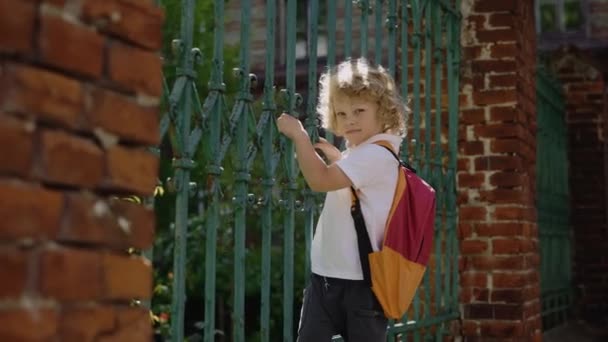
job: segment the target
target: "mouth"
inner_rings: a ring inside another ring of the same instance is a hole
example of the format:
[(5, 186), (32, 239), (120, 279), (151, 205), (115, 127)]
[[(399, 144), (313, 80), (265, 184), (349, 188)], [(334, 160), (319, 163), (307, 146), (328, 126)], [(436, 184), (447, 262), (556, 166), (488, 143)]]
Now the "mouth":
[(360, 129), (353, 129), (349, 130), (344, 133), (349, 134), (357, 133), (361, 131)]

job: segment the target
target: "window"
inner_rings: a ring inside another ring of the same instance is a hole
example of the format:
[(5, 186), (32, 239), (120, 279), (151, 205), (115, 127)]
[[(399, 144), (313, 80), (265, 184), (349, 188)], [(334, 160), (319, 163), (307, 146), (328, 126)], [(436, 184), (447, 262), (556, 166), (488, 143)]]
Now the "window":
[[(316, 25), (318, 29), (317, 40), (317, 56), (327, 56), (327, 0), (319, 0), (319, 10), (316, 18), (312, 18), (310, 1), (306, 0), (297, 0), (296, 30), (296, 60), (307, 59), (308, 53), (310, 30), (313, 19), (317, 20)], [(288, 21), (287, 14), (287, 0), (279, 0), (279, 10), (281, 14), (278, 23), (279, 41), (277, 45), (279, 60), (284, 64), (286, 60), (287, 38), (287, 25)]]
[(536, 15), (537, 31), (540, 33), (562, 33), (582, 31), (585, 24), (581, 0), (536, 0)]

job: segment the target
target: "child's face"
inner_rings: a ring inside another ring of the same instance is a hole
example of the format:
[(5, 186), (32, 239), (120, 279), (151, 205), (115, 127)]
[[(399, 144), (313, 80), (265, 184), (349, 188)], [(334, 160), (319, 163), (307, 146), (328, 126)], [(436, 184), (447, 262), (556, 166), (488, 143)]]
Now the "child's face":
[(337, 130), (338, 134), (346, 138), (351, 146), (356, 146), (373, 136), (382, 132), (382, 126), (378, 119), (377, 114), (378, 106), (375, 102), (364, 99), (340, 95), (333, 98), (333, 109), (336, 116)]

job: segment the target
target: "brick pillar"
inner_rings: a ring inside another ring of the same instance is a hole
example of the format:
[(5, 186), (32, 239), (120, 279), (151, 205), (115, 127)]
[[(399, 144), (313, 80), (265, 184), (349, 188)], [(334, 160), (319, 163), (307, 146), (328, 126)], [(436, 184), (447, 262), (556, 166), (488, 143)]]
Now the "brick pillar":
[(151, 246), (154, 235), (154, 213), (144, 206), (116, 199), (116, 195), (152, 195), (157, 177), (158, 159), (146, 151), (146, 146), (158, 143), (158, 106), (161, 89), (161, 63), (157, 52), (160, 48), (163, 13), (149, 0), (132, 1), (120, 0), (0, 0), (0, 323), (0, 341), (151, 341), (151, 328), (148, 310), (130, 304), (133, 299), (150, 299), (152, 288), (152, 271), (150, 262), (127, 252), (131, 248), (142, 250)]
[(527, 341), (540, 340), (541, 333), (538, 234), (536, 221), (535, 194), (535, 148), (536, 103), (535, 69), (536, 62), (533, 0), (464, 0), (462, 4), (463, 18), (462, 44), (463, 48), (463, 100), (461, 108), (458, 177), (459, 203), (459, 231), (461, 242), (461, 287), (462, 319), (461, 334), (468, 341)]
[(606, 287), (608, 280), (608, 263), (606, 263), (606, 252), (608, 248), (607, 221), (608, 206), (607, 197), (607, 173), (606, 164), (608, 155), (606, 137), (608, 100), (606, 96), (607, 83), (600, 71), (595, 68), (592, 61), (577, 50), (565, 50), (553, 54), (553, 66), (563, 86), (566, 105), (566, 119), (569, 135), (570, 184), (571, 222), (574, 234), (574, 263), (573, 268), (575, 285), (577, 289), (579, 312), (586, 320), (600, 322), (608, 315), (608, 294)]

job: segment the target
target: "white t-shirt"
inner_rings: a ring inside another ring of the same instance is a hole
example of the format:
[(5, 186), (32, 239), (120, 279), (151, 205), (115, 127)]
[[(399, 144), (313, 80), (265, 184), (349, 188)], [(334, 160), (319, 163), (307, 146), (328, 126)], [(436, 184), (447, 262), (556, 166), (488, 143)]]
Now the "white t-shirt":
[[(390, 134), (378, 134), (357, 146), (343, 152), (342, 159), (336, 162), (337, 166), (348, 176), (358, 193), (363, 214), (373, 250), (378, 251), (381, 247), (384, 236), (385, 226), (392, 203), (397, 181), (398, 161), (383, 147), (372, 143), (381, 140), (389, 141), (393, 146), (395, 151), (399, 150), (402, 137)], [(316, 229), (313, 240), (311, 254), (311, 268), (314, 273), (329, 277), (356, 280), (363, 280), (360, 263), (356, 232), (350, 210), (351, 204), (351, 188), (345, 188), (334, 191), (328, 192), (325, 201)]]

